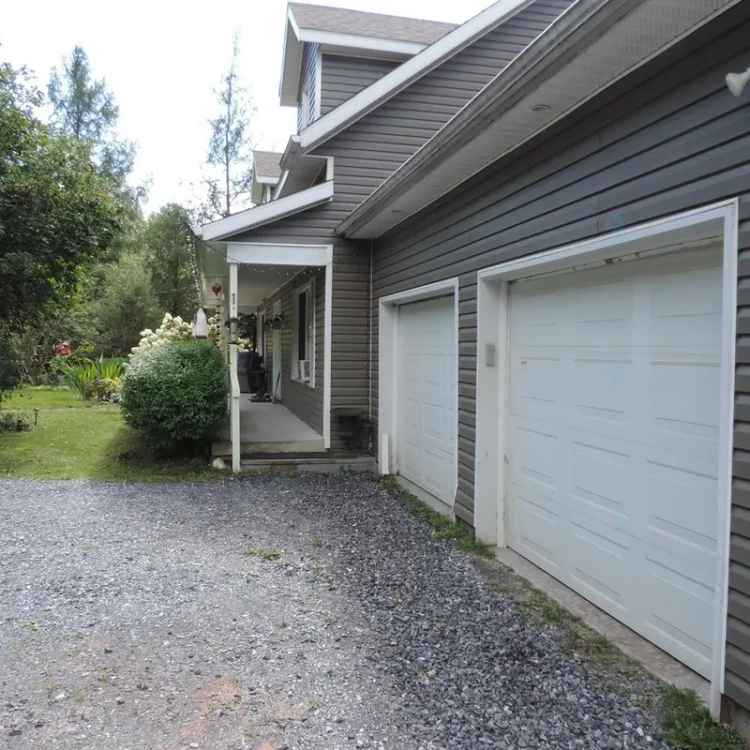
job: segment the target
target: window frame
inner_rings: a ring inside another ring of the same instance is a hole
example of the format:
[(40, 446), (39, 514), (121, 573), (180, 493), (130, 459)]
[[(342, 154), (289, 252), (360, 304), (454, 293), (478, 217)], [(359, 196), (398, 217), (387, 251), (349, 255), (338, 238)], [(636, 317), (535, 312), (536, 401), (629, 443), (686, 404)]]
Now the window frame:
[[(303, 384), (311, 388), (315, 388), (316, 338), (316, 316), (315, 291), (315, 280), (311, 279), (295, 289), (293, 295), (293, 328), (291, 365), (290, 380)], [(304, 324), (306, 329), (305, 344), (305, 359), (310, 362), (310, 377), (306, 380), (300, 377), (299, 373), (300, 313), (300, 298), (306, 294), (305, 311), (306, 320)]]

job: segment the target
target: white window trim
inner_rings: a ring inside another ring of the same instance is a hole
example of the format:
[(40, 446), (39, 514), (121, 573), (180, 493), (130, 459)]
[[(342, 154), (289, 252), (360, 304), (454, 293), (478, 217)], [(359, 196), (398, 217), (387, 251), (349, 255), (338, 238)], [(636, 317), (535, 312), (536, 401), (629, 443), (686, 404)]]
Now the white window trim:
[[(446, 280), (381, 297), (379, 301), (378, 364), (379, 385), (378, 420), (379, 447), (378, 452), (378, 470), (381, 475), (398, 474), (398, 441), (397, 388), (399, 381), (398, 364), (398, 317), (399, 307), (404, 304), (427, 300), (452, 294), (454, 307), (456, 352), (459, 352), (459, 278), (451, 278)], [(456, 450), (455, 460), (454, 507), (458, 483), (458, 459)], [(456, 435), (458, 432), (458, 414), (459, 388), (456, 386)]]
[[(315, 301), (315, 279), (311, 278), (293, 291), (293, 328), (292, 351), (290, 371), (290, 379), (312, 389), (315, 389), (316, 341), (316, 333), (317, 313)], [(310, 363), (310, 380), (305, 380), (300, 377), (298, 365), (299, 361), (298, 342), (300, 321), (299, 316), (299, 298), (304, 294), (308, 294), (308, 303), (306, 310), (310, 319), (308, 335), (306, 339), (307, 359)]]
[[(676, 245), (715, 237), (722, 239), (722, 297), (718, 509), (718, 589), (713, 645), (714, 660), (710, 690), (710, 709), (715, 718), (719, 716), (725, 679), (734, 412), (735, 360), (737, 304), (738, 200), (732, 199), (538, 254), (510, 261), (479, 271), (478, 276), (477, 380), (477, 418), (475, 452), (475, 526), (478, 540), (502, 547), (507, 545), (506, 522), (507, 471), (505, 465), (509, 387), (509, 342), (508, 325), (509, 282), (520, 278), (567, 269), (632, 254), (654, 251), (654, 240), (662, 239), (662, 245), (677, 253)], [(488, 344), (498, 347), (493, 367), (486, 363), (485, 351)]]

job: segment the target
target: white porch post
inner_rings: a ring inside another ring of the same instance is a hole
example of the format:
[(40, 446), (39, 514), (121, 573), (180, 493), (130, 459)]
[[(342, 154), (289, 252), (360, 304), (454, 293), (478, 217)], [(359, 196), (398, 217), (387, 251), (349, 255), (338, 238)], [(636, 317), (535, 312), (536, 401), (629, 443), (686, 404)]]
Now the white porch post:
[(240, 389), (237, 371), (238, 349), (231, 321), (236, 319), (238, 315), (238, 263), (229, 263), (229, 316), (230, 320), (229, 355), (230, 381), (230, 418), (232, 461), (232, 469), (234, 473), (240, 472), (240, 452), (241, 444), (240, 421)]

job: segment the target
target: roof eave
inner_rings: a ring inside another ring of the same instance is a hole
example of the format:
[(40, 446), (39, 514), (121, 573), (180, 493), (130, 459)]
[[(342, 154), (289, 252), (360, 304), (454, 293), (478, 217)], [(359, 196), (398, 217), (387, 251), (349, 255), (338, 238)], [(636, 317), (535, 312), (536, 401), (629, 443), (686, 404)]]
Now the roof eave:
[(366, 88), (308, 126), (300, 135), (301, 146), (307, 152), (318, 147), (404, 89), (486, 33), (488, 29), (493, 28), (518, 13), (535, 0), (498, 0), (493, 5), (454, 29)]
[[(611, 85), (739, 1), (727, 0), (718, 10), (707, 12), (699, 24), (683, 31), (630, 67), (567, 109), (540, 114), (536, 123), (509, 148), (489, 156), (482, 163), (478, 154), (476, 169), (457, 179), (445, 173), (473, 147), (492, 132), (490, 127), (506, 118), (513, 109), (524, 105), (531, 112), (531, 104), (538, 99), (544, 101), (539, 91), (554, 82), (554, 75), (563, 70), (595, 41), (610, 33), (616, 24), (637, 9), (657, 0), (588, 0), (573, 5), (531, 45), (469, 102), (440, 130), (337, 226), (336, 232), (346, 237), (375, 239), (453, 190), (489, 165), (507, 157), (518, 148), (554, 125)], [(405, 196), (415, 196), (419, 191), (420, 197), (407, 200)]]
[(327, 181), (290, 195), (282, 197), (210, 223), (201, 226), (201, 239), (208, 241), (217, 241), (226, 240), (234, 236), (282, 219), (330, 201), (334, 192), (334, 186), (332, 181)]

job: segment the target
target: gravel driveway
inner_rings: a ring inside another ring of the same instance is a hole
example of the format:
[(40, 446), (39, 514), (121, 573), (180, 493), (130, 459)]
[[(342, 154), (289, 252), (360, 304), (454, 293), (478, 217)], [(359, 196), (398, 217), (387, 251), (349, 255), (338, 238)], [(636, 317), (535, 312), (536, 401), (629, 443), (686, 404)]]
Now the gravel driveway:
[(631, 700), (638, 685), (609, 690), (561, 647), (555, 628), (529, 624), (510, 597), (494, 592), (471, 558), (440, 541), (376, 483), (364, 478), (266, 476), (201, 484), (122, 485), (75, 482), (0, 481), (0, 748), (160, 749), (408, 748), (662, 748), (654, 723)]

